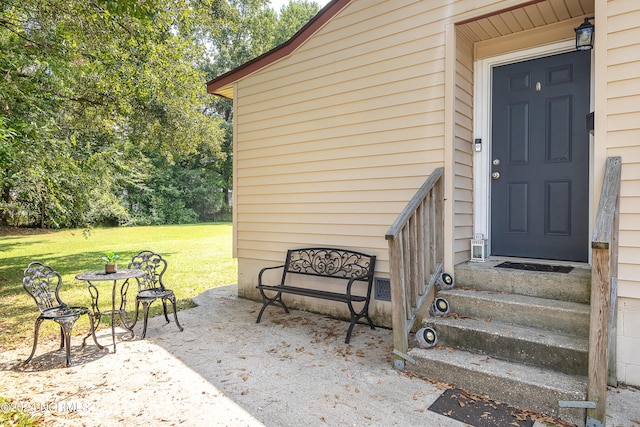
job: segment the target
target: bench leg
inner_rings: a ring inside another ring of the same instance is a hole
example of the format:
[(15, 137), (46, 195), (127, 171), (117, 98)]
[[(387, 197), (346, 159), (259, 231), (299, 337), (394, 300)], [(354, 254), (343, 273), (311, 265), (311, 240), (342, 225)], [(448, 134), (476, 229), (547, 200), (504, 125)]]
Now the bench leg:
[(282, 293), (278, 291), (277, 295), (272, 298), (267, 297), (264, 291), (260, 288), (260, 292), (262, 296), (263, 301), (263, 305), (259, 313), (256, 323), (260, 323), (262, 315), (267, 307), (268, 306), (273, 303), (278, 303), (285, 310), (288, 315), (289, 311), (282, 299)]
[(371, 319), (368, 314), (368, 301), (359, 313), (356, 313), (351, 302), (349, 302), (348, 305), (351, 315), (351, 320), (346, 337), (345, 344), (349, 344), (351, 335), (354, 327), (357, 324), (358, 320), (364, 317), (367, 321), (372, 330), (375, 329), (374, 325)]
[(349, 344), (352, 331), (356, 323), (356, 320), (352, 318), (350, 325), (348, 329), (347, 336), (346, 334), (345, 344)]

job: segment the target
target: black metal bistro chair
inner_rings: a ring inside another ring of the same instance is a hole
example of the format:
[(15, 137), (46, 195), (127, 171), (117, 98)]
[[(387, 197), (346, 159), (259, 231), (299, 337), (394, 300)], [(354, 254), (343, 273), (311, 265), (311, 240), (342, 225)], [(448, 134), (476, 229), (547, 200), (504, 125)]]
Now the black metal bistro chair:
[(62, 283), (62, 279), (59, 273), (49, 266), (39, 262), (32, 262), (25, 268), (23, 276), (23, 286), (26, 291), (34, 300), (40, 313), (35, 322), (34, 339), (31, 355), (24, 361), (25, 365), (30, 362), (36, 351), (39, 329), (42, 322), (46, 320), (52, 320), (59, 324), (61, 332), (61, 341), (60, 348), (66, 348), (66, 366), (70, 366), (71, 362), (70, 353), (70, 344), (72, 328), (76, 321), (83, 315), (88, 315), (90, 323), (90, 332), (83, 339), (82, 347), (86, 346), (86, 340), (91, 334), (98, 348), (103, 349), (96, 339), (93, 314), (87, 307), (66, 305), (60, 298), (59, 293)]
[(136, 297), (136, 305), (133, 323), (129, 327), (133, 328), (137, 322), (139, 314), (139, 307), (142, 302), (144, 312), (143, 315), (143, 328), (142, 337), (145, 339), (148, 321), (148, 313), (150, 305), (157, 299), (162, 299), (164, 316), (168, 324), (169, 322), (166, 303), (168, 299), (172, 305), (175, 322), (181, 333), (183, 329), (178, 320), (175, 294), (172, 290), (165, 288), (163, 281), (163, 275), (167, 268), (167, 261), (158, 254), (148, 250), (144, 250), (135, 255), (128, 267), (130, 269), (139, 269), (147, 272), (144, 276), (137, 278), (138, 284), (138, 291)]

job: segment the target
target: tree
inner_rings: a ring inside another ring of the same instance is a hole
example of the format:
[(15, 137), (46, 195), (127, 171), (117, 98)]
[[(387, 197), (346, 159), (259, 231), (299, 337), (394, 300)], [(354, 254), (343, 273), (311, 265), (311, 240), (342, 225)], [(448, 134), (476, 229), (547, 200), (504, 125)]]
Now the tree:
[(174, 157), (191, 153), (204, 144), (216, 151), (220, 138), (216, 118), (202, 113), (208, 99), (204, 91), (204, 75), (195, 65), (201, 60), (202, 50), (193, 38), (202, 22), (190, 21), (191, 3), (177, 0), (167, 2), (124, 0), (20, 0), (5, 0), (0, 8), (0, 69), (4, 78), (0, 83), (0, 127), (2, 160), (0, 222), (19, 221), (31, 223), (37, 214), (39, 226), (80, 226), (88, 223), (93, 205), (112, 206), (114, 216), (122, 215), (122, 207), (117, 196), (125, 184), (141, 184), (148, 169), (149, 153), (157, 153), (171, 162)]
[(205, 93), (205, 80), (244, 63), (288, 38), (320, 9), (314, 2), (289, 3), (277, 15), (265, 0), (106, 0), (3, 0), (0, 4), (0, 206), (0, 224), (25, 225), (44, 227), (75, 227), (102, 224), (161, 223), (206, 220), (212, 211), (229, 205), (232, 182), (232, 105), (228, 100), (214, 99)]
[(319, 12), (319, 5), (315, 2), (304, 0), (298, 1), (291, 1), (286, 5), (281, 8), (280, 14), (275, 31), (274, 45), (280, 45), (288, 40), (305, 24), (314, 16)]

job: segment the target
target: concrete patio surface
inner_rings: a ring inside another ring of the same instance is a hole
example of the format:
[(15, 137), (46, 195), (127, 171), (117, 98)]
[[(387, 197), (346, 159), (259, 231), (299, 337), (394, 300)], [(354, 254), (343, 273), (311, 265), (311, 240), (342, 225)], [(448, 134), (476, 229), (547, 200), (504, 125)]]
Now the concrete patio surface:
[[(254, 323), (261, 304), (238, 298), (235, 285), (208, 290), (194, 299), (198, 307), (178, 313), (185, 332), (180, 333), (173, 322), (166, 324), (162, 315), (151, 319), (145, 340), (118, 341), (116, 354), (112, 353), (112, 345), (101, 351), (91, 342), (82, 350), (78, 336), (72, 340), (72, 367), (64, 368), (64, 354), (53, 341), (40, 344), (32, 363), (26, 366), (20, 364), (30, 353), (31, 341), (0, 355), (0, 395), (12, 399), (3, 409), (17, 407), (42, 418), (45, 426), (185, 425), (193, 426), (461, 426), (465, 424), (427, 410), (448, 386), (392, 369), (392, 335), (389, 329), (356, 326), (350, 344), (343, 344), (348, 323), (316, 314), (292, 310), (288, 316), (278, 307), (268, 307), (261, 324)], [(607, 427), (640, 427), (640, 391), (630, 387), (609, 390)], [(97, 337), (104, 346), (110, 342), (110, 329), (102, 326)], [(141, 333), (140, 322), (135, 331)], [(536, 427), (545, 425), (536, 421)]]

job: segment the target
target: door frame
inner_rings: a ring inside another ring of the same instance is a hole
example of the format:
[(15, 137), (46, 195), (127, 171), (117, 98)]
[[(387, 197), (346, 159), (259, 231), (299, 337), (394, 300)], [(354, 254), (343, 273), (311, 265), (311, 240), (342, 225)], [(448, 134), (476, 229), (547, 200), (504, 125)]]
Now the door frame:
[[(575, 50), (575, 40), (566, 40), (551, 44), (481, 59), (474, 62), (474, 89), (473, 134), (474, 141), (481, 139), (481, 151), (473, 151), (473, 186), (474, 202), (473, 206), (474, 216), (474, 237), (480, 233), (487, 241), (487, 254), (491, 255), (491, 180), (490, 176), (491, 166), (491, 142), (492, 131), (491, 122), (492, 100), (492, 69), (497, 66), (569, 52)], [(593, 136), (589, 135), (590, 154), (589, 159), (589, 234), (592, 230), (593, 168)], [(590, 106), (593, 112), (594, 89), (593, 68), (593, 53), (592, 55)]]

